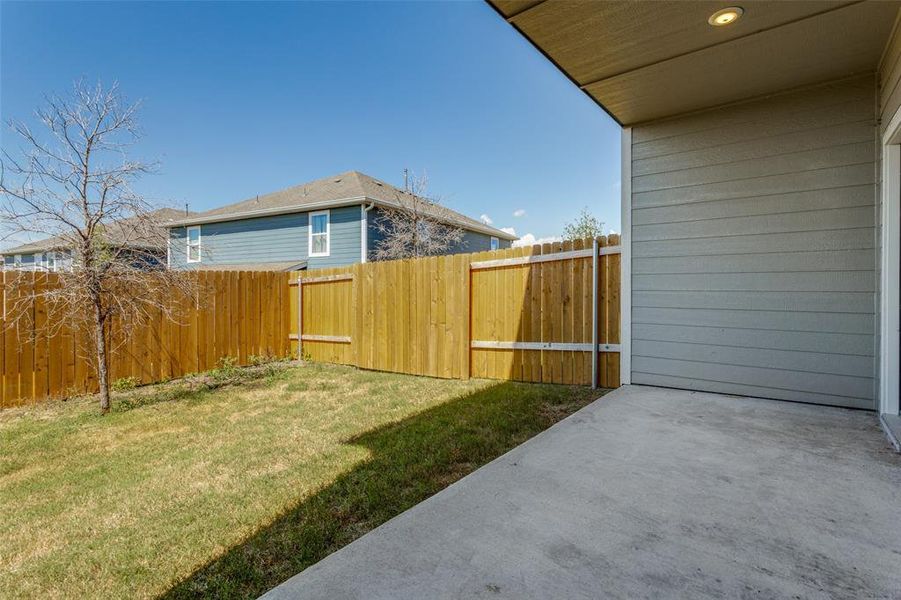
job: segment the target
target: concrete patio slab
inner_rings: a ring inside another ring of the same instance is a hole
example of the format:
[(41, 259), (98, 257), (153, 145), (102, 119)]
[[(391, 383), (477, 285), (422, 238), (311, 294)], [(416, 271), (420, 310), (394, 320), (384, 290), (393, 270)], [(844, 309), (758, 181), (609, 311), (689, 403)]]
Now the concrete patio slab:
[(620, 388), (265, 594), (266, 599), (531, 598), (901, 598), (901, 458), (886, 441), (875, 413), (766, 400), (638, 386)]

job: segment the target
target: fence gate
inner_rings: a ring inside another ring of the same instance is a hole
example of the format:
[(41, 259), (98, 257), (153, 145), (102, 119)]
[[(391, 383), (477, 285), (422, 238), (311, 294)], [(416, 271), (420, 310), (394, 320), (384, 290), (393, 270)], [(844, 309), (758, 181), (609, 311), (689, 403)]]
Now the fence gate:
[(479, 253), (360, 264), (355, 266), (296, 273), (291, 284), (298, 292), (291, 295), (293, 329), (292, 347), (299, 357), (372, 369), (449, 378), (481, 378), (618, 387), (619, 383), (620, 248), (618, 235), (603, 238)]
[(535, 382), (593, 385), (616, 388), (619, 384), (619, 301), (620, 249), (616, 235), (609, 239), (585, 240), (545, 245), (526, 255), (471, 262), (472, 294), (472, 376)]

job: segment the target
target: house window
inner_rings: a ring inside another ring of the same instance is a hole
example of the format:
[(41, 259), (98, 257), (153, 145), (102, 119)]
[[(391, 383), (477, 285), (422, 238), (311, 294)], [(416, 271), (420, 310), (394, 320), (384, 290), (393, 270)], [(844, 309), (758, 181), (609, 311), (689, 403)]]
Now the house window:
[(329, 256), (330, 250), (330, 214), (328, 210), (310, 213), (309, 244), (309, 249), (308, 253), (310, 257), (316, 257)]
[(494, 251), (499, 249), (499, 239), (496, 237), (491, 237), (490, 240), (490, 250)]
[(201, 262), (201, 226), (192, 226), (187, 228), (187, 263), (196, 263)]
[(32, 267), (34, 271), (39, 271), (44, 270), (45, 264), (44, 266), (45, 255), (42, 253), (35, 253), (34, 256), (34, 261)]
[(56, 252), (50, 252), (46, 254), (46, 266), (48, 271), (55, 272), (57, 271), (57, 259)]
[(14, 257), (14, 268), (17, 269), (21, 269), (22, 263), (22, 255), (17, 253)]

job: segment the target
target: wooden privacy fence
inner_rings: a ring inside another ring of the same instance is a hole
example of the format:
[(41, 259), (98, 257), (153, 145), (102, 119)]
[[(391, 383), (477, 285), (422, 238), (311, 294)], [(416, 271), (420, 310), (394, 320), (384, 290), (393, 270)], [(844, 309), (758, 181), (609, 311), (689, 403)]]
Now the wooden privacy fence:
[[(142, 383), (150, 383), (214, 368), (223, 357), (232, 357), (241, 365), (249, 364), (253, 356), (284, 357), (289, 353), (288, 274), (266, 272), (205, 271), (197, 273), (200, 293), (196, 305), (187, 300), (180, 305), (178, 323), (157, 314), (123, 340), (114, 321), (111, 327), (112, 351), (110, 363), (110, 381), (133, 376)], [(0, 318), (0, 406), (7, 407), (47, 398), (97, 391), (97, 383), (93, 361), (84, 353), (86, 333), (64, 326), (52, 335), (46, 331), (47, 320), (53, 318), (45, 300), (37, 296), (29, 305), (31, 326), (8, 328)], [(57, 284), (55, 275), (40, 273), (4, 273), (4, 283), (7, 276), (30, 277), (32, 286), (51, 286)], [(2, 315), (6, 315), (12, 301), (2, 289)]]
[(619, 386), (620, 296), (619, 235), (596, 240), (583, 240), (489, 252), (372, 263), (292, 274), (291, 314), (292, 350), (314, 360), (353, 365), (363, 368), (448, 378), (472, 377), (615, 387)]

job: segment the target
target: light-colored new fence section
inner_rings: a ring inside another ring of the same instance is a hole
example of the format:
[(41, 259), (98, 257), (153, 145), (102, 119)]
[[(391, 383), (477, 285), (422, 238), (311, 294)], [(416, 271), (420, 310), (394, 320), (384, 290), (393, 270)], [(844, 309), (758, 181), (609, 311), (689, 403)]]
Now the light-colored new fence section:
[[(223, 357), (232, 357), (241, 365), (249, 364), (253, 357), (283, 357), (289, 354), (289, 300), (288, 275), (284, 273), (252, 272), (210, 272), (198, 272), (200, 296), (198, 303), (182, 302), (177, 323), (165, 318), (161, 313), (156, 314), (121, 342), (115, 321), (112, 326), (113, 349), (110, 366), (111, 381), (129, 377), (148, 383), (214, 368)], [(38, 297), (29, 305), (33, 326), (8, 328), (0, 320), (0, 406), (7, 407), (53, 397), (96, 391), (97, 387), (94, 365), (84, 352), (85, 333), (65, 327), (49, 336), (46, 324), (53, 318), (45, 301)], [(54, 274), (24, 273), (38, 287), (56, 285)], [(13, 299), (7, 298), (6, 289), (2, 289), (4, 314)]]
[(620, 256), (618, 235), (596, 240), (584, 240), (490, 252), (362, 264), (349, 267), (311, 271), (291, 276), (292, 351), (297, 352), (297, 321), (302, 322), (301, 353), (312, 359), (388, 371), (451, 378), (478, 377), (552, 383), (591, 384), (593, 371), (597, 385), (614, 388), (619, 385)]

